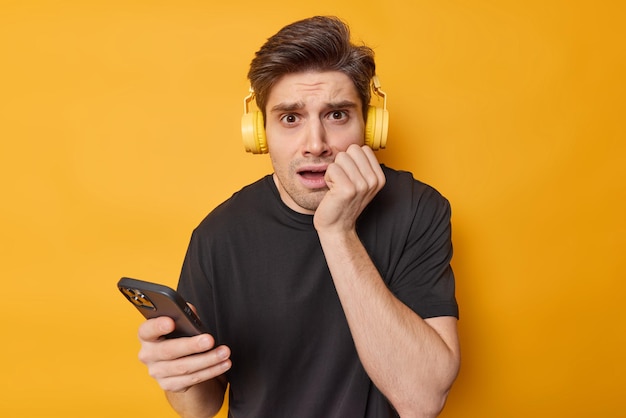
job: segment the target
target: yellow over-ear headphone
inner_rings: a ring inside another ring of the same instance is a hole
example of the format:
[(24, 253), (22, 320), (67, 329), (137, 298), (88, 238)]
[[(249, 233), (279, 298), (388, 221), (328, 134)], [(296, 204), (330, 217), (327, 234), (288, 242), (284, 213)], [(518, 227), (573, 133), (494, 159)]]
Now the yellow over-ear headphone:
[[(368, 105), (367, 121), (365, 128), (365, 144), (374, 150), (386, 147), (388, 128), (388, 112), (386, 108), (386, 95), (380, 88), (380, 83), (376, 74), (372, 79), (372, 91), (383, 99), (383, 108)], [(249, 111), (249, 104), (254, 98), (254, 92), (251, 87), (249, 95), (244, 98), (244, 113), (242, 117), (241, 127), (243, 140), (246, 151), (255, 154), (262, 154), (268, 152), (267, 143), (265, 133), (263, 116), (261, 111)]]

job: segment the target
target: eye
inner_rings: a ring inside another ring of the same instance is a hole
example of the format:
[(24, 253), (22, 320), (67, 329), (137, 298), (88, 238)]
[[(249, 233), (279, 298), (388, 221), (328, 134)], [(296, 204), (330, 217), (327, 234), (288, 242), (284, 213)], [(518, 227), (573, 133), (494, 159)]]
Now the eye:
[(297, 115), (293, 114), (286, 114), (280, 118), (281, 122), (282, 122), (289, 125), (291, 124), (295, 124), (298, 120), (298, 119)]
[(330, 113), (328, 116), (330, 120), (340, 121), (344, 119), (347, 119), (348, 115), (349, 114), (345, 111), (340, 110), (336, 110), (331, 112)]

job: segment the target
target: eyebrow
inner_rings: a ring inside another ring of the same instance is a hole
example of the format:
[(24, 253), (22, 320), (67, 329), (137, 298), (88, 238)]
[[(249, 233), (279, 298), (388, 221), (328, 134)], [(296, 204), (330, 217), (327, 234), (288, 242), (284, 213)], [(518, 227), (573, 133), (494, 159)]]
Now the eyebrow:
[[(292, 102), (280, 103), (274, 106), (270, 110), (270, 112), (289, 112), (299, 110), (305, 107), (305, 104), (300, 101), (298, 102)], [(338, 109), (355, 108), (358, 106), (355, 102), (348, 100), (345, 100), (337, 102), (329, 102), (324, 105), (328, 109)]]
[(291, 103), (280, 103), (274, 106), (269, 110), (272, 112), (288, 112), (297, 110), (301, 109), (305, 106), (303, 102), (295, 102)]

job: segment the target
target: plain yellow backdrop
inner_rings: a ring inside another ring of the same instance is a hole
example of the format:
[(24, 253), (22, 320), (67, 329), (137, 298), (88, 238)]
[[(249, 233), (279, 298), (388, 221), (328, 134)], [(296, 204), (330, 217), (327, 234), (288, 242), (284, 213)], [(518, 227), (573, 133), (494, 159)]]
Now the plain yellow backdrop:
[(624, 6), (618, 1), (327, 1), (296, 3), (272, 1), (0, 1), (0, 80), (1, 276), (0, 415), (8, 417), (173, 417), (158, 387), (137, 359), (139, 314), (119, 295), (114, 283), (123, 275), (175, 285), (191, 230), (212, 208), (242, 186), (271, 171), (268, 157), (245, 154), (239, 131), (249, 61), (264, 40), (285, 24), (313, 14), (338, 14), (352, 26), (354, 38), (375, 47), (381, 83), (389, 98), (390, 125), (388, 147), (376, 155), (387, 165), (408, 170), (439, 189), (452, 203), (463, 365), (442, 417), (626, 417), (623, 395), (625, 381), (626, 204), (625, 53)]

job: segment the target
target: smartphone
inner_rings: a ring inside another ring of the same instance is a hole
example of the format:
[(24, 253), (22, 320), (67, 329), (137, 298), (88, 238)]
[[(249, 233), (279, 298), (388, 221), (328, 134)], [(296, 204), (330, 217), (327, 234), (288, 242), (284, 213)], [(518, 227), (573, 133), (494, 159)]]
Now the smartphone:
[(174, 290), (167, 286), (126, 277), (122, 277), (118, 282), (117, 287), (130, 303), (131, 302), (144, 317), (148, 319), (164, 316), (172, 318), (175, 322), (175, 330), (164, 337), (169, 338), (186, 337), (193, 336), (207, 332), (198, 317), (179, 294)]

